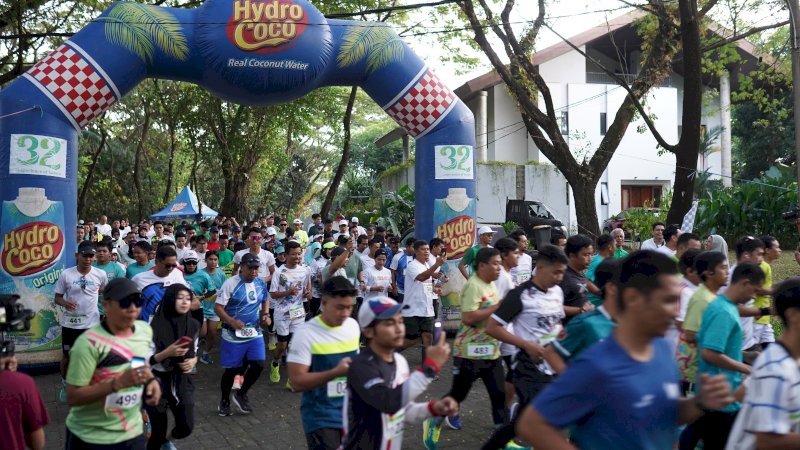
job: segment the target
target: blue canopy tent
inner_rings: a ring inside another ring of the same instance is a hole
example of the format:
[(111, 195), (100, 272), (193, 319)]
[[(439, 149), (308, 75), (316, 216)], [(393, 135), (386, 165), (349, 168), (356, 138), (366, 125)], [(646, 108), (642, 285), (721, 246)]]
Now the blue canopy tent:
[(196, 219), (200, 213), (203, 219), (214, 219), (219, 213), (198, 201), (197, 197), (187, 185), (173, 201), (168, 204), (164, 209), (150, 216), (150, 219), (155, 220), (184, 219)]

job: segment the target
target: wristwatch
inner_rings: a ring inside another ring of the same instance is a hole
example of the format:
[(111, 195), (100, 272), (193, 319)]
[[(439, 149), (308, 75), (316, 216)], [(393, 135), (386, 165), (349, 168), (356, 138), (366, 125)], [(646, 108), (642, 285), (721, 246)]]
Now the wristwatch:
[(436, 370), (432, 367), (424, 363), (421, 367), (422, 371), (426, 377), (433, 379), (436, 375)]

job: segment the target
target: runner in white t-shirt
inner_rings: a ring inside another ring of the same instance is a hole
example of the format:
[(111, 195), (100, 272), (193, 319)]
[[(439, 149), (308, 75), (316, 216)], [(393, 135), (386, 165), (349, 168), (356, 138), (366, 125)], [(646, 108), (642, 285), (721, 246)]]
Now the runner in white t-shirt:
[(365, 270), (365, 281), (367, 289), (363, 300), (367, 301), (376, 298), (387, 296), (392, 284), (392, 275), (390, 270), (385, 267), (387, 256), (386, 250), (378, 249), (374, 255), (374, 266)]
[(428, 263), (430, 252), (428, 242), (423, 240), (419, 240), (414, 243), (414, 260), (410, 261), (405, 270), (405, 291), (403, 304), (407, 307), (402, 310), (406, 331), (406, 336), (404, 344), (404, 349), (413, 345), (422, 337), (423, 346), (430, 346), (432, 341), (433, 321), (435, 314), (433, 303), (433, 280), (432, 276), (446, 261), (445, 257), (439, 256), (432, 265)]
[[(301, 264), (303, 249), (298, 241), (290, 241), (285, 244), (286, 254), (286, 263), (277, 269), (270, 287), (270, 297), (274, 312), (275, 328), (277, 335), (277, 342), (271, 367), (270, 378), (273, 383), (278, 383), (280, 379), (280, 361), (287, 348), (293, 334), (305, 321), (307, 300), (311, 299), (310, 271), (308, 267)], [(287, 388), (292, 387), (287, 383)]]
[(62, 308), (61, 320), (62, 332), (62, 359), (60, 365), (62, 380), (62, 387), (58, 397), (62, 402), (66, 402), (66, 375), (69, 363), (69, 352), (78, 337), (89, 328), (99, 323), (98, 296), (108, 282), (107, 274), (102, 270), (92, 266), (96, 256), (96, 245), (89, 241), (83, 241), (78, 245), (77, 260), (77, 266), (66, 269), (61, 274), (55, 286), (55, 303)]
[(260, 245), (261, 236), (259, 230), (254, 228), (249, 231), (245, 242), (249, 248), (236, 252), (233, 259), (234, 265), (233, 273), (238, 273), (238, 268), (241, 262), (242, 256), (248, 252), (258, 257), (260, 264), (258, 276), (268, 283), (269, 283), (276, 268), (273, 254), (261, 248)]
[(527, 237), (522, 229), (518, 229), (511, 233), (508, 237), (514, 240), (518, 245), (519, 255), (517, 265), (512, 267), (509, 272), (516, 286), (520, 285), (532, 277), (533, 266), (532, 257), (527, 253), (529, 244)]

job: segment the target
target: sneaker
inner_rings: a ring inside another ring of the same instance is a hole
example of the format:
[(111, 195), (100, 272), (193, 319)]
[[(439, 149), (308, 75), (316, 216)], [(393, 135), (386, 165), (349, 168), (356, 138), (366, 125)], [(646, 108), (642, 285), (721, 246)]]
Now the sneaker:
[(230, 407), (230, 400), (226, 399), (222, 399), (219, 404), (218, 408), (218, 412), (219, 416), (225, 417), (226, 416), (230, 416), (233, 414)]
[(423, 444), (427, 450), (438, 450), (438, 443), (441, 430), (442, 418), (428, 418), (423, 423)]
[(243, 385), (244, 377), (241, 375), (236, 375), (233, 382), (232, 389), (233, 390), (237, 390), (241, 389), (242, 383)]
[(209, 352), (202, 352), (199, 357), (199, 361), (204, 364), (209, 365), (214, 363), (214, 362)]
[(531, 447), (528, 447), (517, 444), (513, 439), (506, 444), (505, 449), (506, 450), (532, 450)]
[(243, 414), (249, 414), (253, 412), (246, 394), (242, 394), (240, 390), (236, 392), (232, 392), (230, 399), (232, 404)]
[(160, 448), (160, 450), (177, 450), (177, 447), (170, 441), (166, 441)]
[(291, 382), (288, 378), (287, 381), (285, 385), (285, 388), (293, 392), (293, 388), (292, 387)]
[(279, 383), (280, 381), (280, 366), (272, 364), (271, 363), (270, 381), (274, 383)]
[(456, 430), (462, 430), (463, 428), (463, 424), (460, 419), (460, 415), (456, 414), (455, 416), (445, 418), (445, 422), (449, 428)]

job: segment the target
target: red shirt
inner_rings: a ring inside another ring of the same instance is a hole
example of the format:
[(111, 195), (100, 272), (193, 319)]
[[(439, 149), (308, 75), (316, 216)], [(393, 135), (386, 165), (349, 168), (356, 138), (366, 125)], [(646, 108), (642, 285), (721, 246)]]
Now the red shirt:
[(210, 251), (219, 251), (220, 247), (220, 242), (218, 241), (207, 241), (207, 250)]
[(50, 421), (49, 416), (39, 392), (36, 387), (33, 378), (25, 374), (3, 370), (0, 374), (0, 437), (0, 449), (18, 450), (26, 448), (25, 439), (25, 434), (30, 433), (46, 426)]

